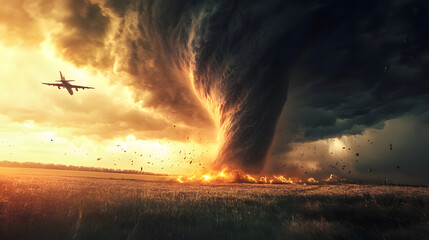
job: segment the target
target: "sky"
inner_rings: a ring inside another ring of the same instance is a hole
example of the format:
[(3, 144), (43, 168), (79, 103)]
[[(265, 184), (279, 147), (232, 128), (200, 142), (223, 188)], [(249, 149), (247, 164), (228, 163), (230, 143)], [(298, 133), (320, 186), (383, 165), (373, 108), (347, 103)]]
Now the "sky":
[[(211, 119), (207, 116), (201, 116), (185, 108), (175, 107), (151, 103), (151, 92), (136, 92), (128, 81), (132, 78), (128, 73), (115, 70), (113, 61), (105, 56), (105, 39), (97, 39), (100, 32), (99, 22), (109, 21), (103, 15), (99, 6), (83, 1), (3, 1), (0, 10), (0, 49), (1, 53), (0, 62), (0, 86), (2, 90), (0, 97), (0, 156), (1, 160), (20, 161), (31, 161), (49, 163), (140, 170), (172, 174), (190, 171), (208, 166), (216, 150), (217, 132)], [(67, 79), (75, 79), (78, 85), (93, 86), (95, 90), (77, 91), (72, 97), (63, 89), (42, 85), (41, 82), (53, 82), (60, 79), (59, 70), (63, 72)], [(194, 166), (188, 163), (194, 159)]]
[[(378, 180), (387, 178), (398, 183), (429, 184), (426, 148), (429, 131), (428, 37), (429, 7), (425, 1), (361, 1), (352, 3), (340, 1), (217, 1), (174, 1), (64, 0), (60, 1), (36, 0), (0, 1), (0, 159), (138, 170), (171, 174), (189, 174), (228, 167), (251, 173), (284, 174), (301, 177), (308, 176), (326, 177), (331, 173), (353, 180)], [(59, 79), (59, 71), (79, 85), (91, 86), (96, 89), (75, 92), (72, 97), (63, 89), (41, 85)]]

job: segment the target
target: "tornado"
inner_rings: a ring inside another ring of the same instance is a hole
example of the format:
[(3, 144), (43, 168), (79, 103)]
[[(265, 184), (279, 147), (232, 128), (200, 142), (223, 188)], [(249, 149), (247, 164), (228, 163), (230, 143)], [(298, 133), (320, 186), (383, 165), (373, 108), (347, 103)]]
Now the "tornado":
[[(127, 2), (127, 6), (115, 10), (118, 21), (112, 44), (117, 71), (126, 71), (132, 76), (130, 82), (137, 96), (142, 96), (144, 105), (161, 111), (175, 121), (202, 128), (217, 126), (219, 130), (219, 151), (213, 165), (219, 169), (227, 167), (257, 174), (264, 165), (268, 150), (272, 144), (278, 153), (288, 151), (288, 143), (313, 141), (326, 138), (360, 134), (367, 128), (381, 128), (384, 121), (408, 114), (423, 114), (427, 109), (427, 65), (423, 57), (428, 53), (427, 35), (413, 29), (422, 22), (428, 22), (427, 15), (422, 14), (429, 6), (420, 2), (398, 4), (390, 3), (386, 5), (377, 1), (361, 1), (352, 5), (337, 0), (304, 2), (300, 1), (184, 1), (160, 0)], [(289, 134), (272, 143), (276, 126), (282, 127)], [(404, 20), (398, 25), (391, 25), (395, 15)], [(280, 113), (284, 119), (278, 124)]]
[[(193, 83), (202, 101), (206, 101), (217, 118), (221, 131), (219, 152), (214, 165), (217, 168), (229, 167), (250, 172), (258, 172), (263, 166), (266, 153), (272, 141), (277, 120), (287, 97), (288, 84), (287, 71), (288, 60), (292, 59), (297, 50), (286, 48), (290, 40), (286, 38), (287, 34), (277, 16), (271, 16), (272, 9), (266, 9), (266, 12), (260, 12), (258, 4), (235, 3), (215, 6), (214, 12), (200, 22), (198, 27), (195, 31), (197, 36), (192, 43), (192, 48), (195, 58), (194, 76)], [(278, 31), (272, 31), (268, 26), (278, 25)]]
[(186, 121), (194, 121), (187, 116), (204, 116), (199, 120), (208, 118), (203, 112), (208, 112), (220, 132), (219, 141), (219, 151), (214, 164), (214, 169), (227, 167), (257, 174), (262, 169), (266, 155), (272, 141), (277, 121), (287, 99), (288, 85), (288, 73), (296, 57), (300, 51), (300, 42), (309, 34), (297, 25), (297, 15), (305, 15), (308, 9), (297, 7), (290, 3), (286, 5), (283, 1), (272, 1), (268, 4), (256, 1), (140, 1), (130, 6), (119, 26), (116, 39), (116, 53), (121, 56), (122, 70), (126, 70), (134, 76), (133, 87), (151, 92), (152, 96), (151, 102), (163, 105), (168, 109), (175, 109), (174, 114), (178, 115), (181, 109), (187, 114)]
[(305, 27), (312, 19), (302, 17), (311, 12), (311, 8), (298, 7), (292, 1), (286, 5), (284, 1), (273, 1), (268, 4), (255, 1), (226, 1), (203, 11), (207, 14), (200, 18), (193, 30), (193, 38), (190, 44), (193, 58), (193, 83), (200, 97), (215, 115), (220, 127), (220, 149), (213, 167), (220, 169), (226, 167), (237, 169), (252, 173), (257, 173), (263, 168), (268, 149), (272, 142), (277, 121), (287, 99), (288, 87), (289, 82), (288, 75), (295, 60), (300, 53), (303, 40), (310, 37), (310, 32), (300, 27), (297, 21), (302, 21)]

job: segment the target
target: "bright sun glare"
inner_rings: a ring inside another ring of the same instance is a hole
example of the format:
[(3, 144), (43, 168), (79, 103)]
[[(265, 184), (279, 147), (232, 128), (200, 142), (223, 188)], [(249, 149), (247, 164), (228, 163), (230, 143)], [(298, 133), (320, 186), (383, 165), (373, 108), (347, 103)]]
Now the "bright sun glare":
[[(15, 161), (32, 161), (36, 162), (124, 169), (130, 169), (171, 174), (180, 174), (192, 172), (196, 172), (198, 168), (208, 167), (216, 153), (217, 147), (215, 143), (197, 142), (193, 140), (181, 141), (152, 138), (145, 139), (135, 136), (133, 132), (125, 132), (114, 138), (102, 138), (91, 135), (92, 130), (107, 134), (115, 129), (98, 130), (93, 128), (103, 129), (103, 124), (109, 116), (94, 116), (90, 113), (98, 110), (102, 114), (106, 114), (103, 109), (109, 110), (111, 115), (115, 118), (117, 113), (113, 110), (109, 109), (109, 105), (122, 107), (118, 111), (127, 111), (150, 116), (161, 117), (156, 111), (145, 109), (134, 98), (131, 90), (110, 80), (111, 76), (107, 76), (102, 72), (98, 72), (93, 69), (79, 68), (57, 57), (48, 40), (44, 40), (40, 48), (23, 48), (0, 45), (0, 71), (2, 94), (0, 98), (0, 108), (3, 113), (0, 117), (0, 131), (1, 137), (0, 158)], [(59, 70), (68, 78), (76, 80), (76, 84), (93, 86), (96, 90), (87, 90), (75, 97), (68, 96), (64, 89), (60, 90), (42, 85), (41, 82), (51, 82), (59, 79)], [(135, 121), (131, 118), (122, 121)], [(119, 122), (119, 128), (125, 123)], [(103, 105), (96, 105), (99, 101)], [(122, 77), (117, 74), (116, 78)], [(93, 123), (89, 125), (88, 120)]]

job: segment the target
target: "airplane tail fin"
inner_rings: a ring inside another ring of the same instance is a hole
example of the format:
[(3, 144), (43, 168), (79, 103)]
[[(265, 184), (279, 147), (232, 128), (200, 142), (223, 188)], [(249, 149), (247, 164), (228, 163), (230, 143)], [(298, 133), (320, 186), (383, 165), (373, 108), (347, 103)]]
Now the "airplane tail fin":
[(65, 80), (65, 77), (63, 76), (61, 70), (60, 73), (61, 80)]

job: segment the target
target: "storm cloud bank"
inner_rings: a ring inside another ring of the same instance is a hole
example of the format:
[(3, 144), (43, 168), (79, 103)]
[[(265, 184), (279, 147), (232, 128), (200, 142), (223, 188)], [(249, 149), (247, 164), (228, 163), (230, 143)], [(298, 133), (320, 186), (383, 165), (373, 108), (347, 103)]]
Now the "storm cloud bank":
[[(39, 10), (27, 11), (30, 16), (52, 16), (68, 30), (66, 34), (52, 34), (51, 39), (65, 59), (79, 66), (87, 65), (128, 74), (125, 83), (133, 89), (136, 100), (146, 108), (154, 109), (167, 118), (167, 122), (202, 128), (219, 128), (221, 145), (215, 165), (237, 167), (253, 173), (262, 168), (277, 126), (287, 134), (278, 139), (277, 152), (286, 151), (286, 143), (294, 141), (303, 142), (345, 135), (361, 134), (367, 128), (383, 128), (384, 121), (405, 115), (428, 116), (429, 38), (429, 3), (425, 1), (292, 1), (179, 1), (169, 0), (147, 1), (89, 0), (55, 2), (39, 0), (34, 3)], [(56, 15), (54, 10), (64, 5), (68, 14)], [(25, 4), (24, 0), (15, 4)]]
[(428, 77), (429, 55), (428, 42), (429, 32), (424, 26), (429, 23), (428, 13), (429, 7), (425, 1), (393, 1), (388, 3), (379, 1), (362, 1), (351, 4), (337, 1), (328, 1), (318, 7), (312, 17), (314, 23), (311, 28), (312, 36), (305, 44), (304, 50), (296, 60), (290, 76), (290, 101), (285, 105), (281, 128), (290, 134), (282, 138), (284, 142), (294, 141), (303, 142), (345, 135), (361, 134), (367, 128), (382, 129), (386, 120), (399, 118), (406, 115), (414, 115), (424, 117), (429, 109), (429, 99), (428, 94), (429, 86)]
[(135, 91), (150, 92), (147, 104), (161, 106), (185, 120), (207, 125), (211, 113), (221, 130), (221, 146), (215, 165), (219, 167), (227, 165), (253, 172), (260, 170), (274, 135), (274, 130), (288, 95), (288, 84), (294, 87), (289, 93), (295, 100), (295, 105), (286, 113), (285, 127), (295, 141), (308, 141), (347, 134), (358, 134), (370, 127), (382, 128), (383, 121), (400, 116), (408, 112), (423, 113), (428, 110), (428, 33), (425, 27), (428, 22), (428, 4), (421, 1), (393, 1), (389, 3), (374, 1), (361, 1), (350, 4), (340, 1), (315, 1), (304, 3), (300, 1), (272, 1), (268, 2), (248, 1), (143, 1), (130, 4), (116, 38), (117, 45), (125, 48), (126, 55), (117, 50), (117, 55), (123, 57), (121, 66), (134, 76)]
[[(207, 109), (213, 113), (221, 129), (221, 148), (216, 162), (217, 166), (230, 165), (250, 171), (258, 171), (263, 164), (265, 156), (272, 141), (276, 124), (288, 95), (288, 84), (294, 87), (290, 94), (297, 102), (286, 114), (286, 127), (295, 141), (307, 141), (348, 134), (358, 134), (369, 127), (382, 128), (383, 121), (411, 112), (421, 114), (428, 110), (428, 33), (425, 27), (428, 22), (428, 4), (422, 1), (393, 1), (389, 3), (374, 1), (360, 1), (352, 4), (339, 1), (314, 1), (306, 4), (301, 1), (272, 1), (265, 3), (254, 1), (223, 1), (215, 3), (211, 1), (189, 1), (177, 3), (173, 1), (140, 2), (129, 9), (137, 15), (133, 24), (124, 23), (126, 27), (135, 26), (127, 32), (131, 37), (125, 38), (132, 47), (128, 64), (134, 73), (152, 72), (148, 67), (152, 61), (163, 70), (150, 75), (159, 79), (135, 82), (157, 84), (150, 92), (159, 94), (170, 91), (164, 103), (181, 109), (192, 103), (198, 104), (191, 91), (192, 87), (196, 88), (197, 95)], [(180, 101), (190, 98), (186, 103)]]

